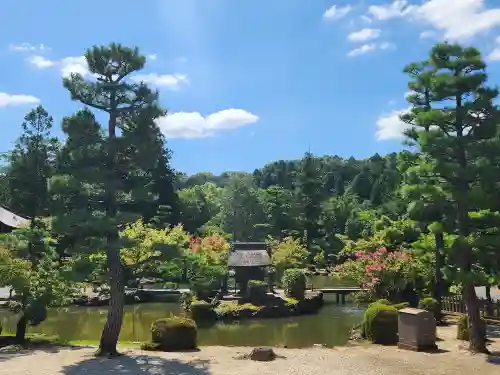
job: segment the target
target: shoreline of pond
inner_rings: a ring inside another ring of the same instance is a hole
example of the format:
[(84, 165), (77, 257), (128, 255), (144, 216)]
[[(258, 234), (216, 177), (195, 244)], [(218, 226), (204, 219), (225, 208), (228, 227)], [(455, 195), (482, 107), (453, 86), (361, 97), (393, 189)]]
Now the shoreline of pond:
[[(327, 298), (323, 308), (315, 314), (263, 319), (246, 319), (238, 321), (224, 322), (218, 322), (210, 327), (198, 327), (199, 345), (256, 346), (285, 346), (295, 348), (310, 347), (316, 344), (331, 347), (346, 345), (352, 328), (362, 320), (363, 308), (351, 304), (339, 305)], [(90, 343), (98, 340), (106, 318), (107, 307), (80, 307), (72, 306), (60, 308), (50, 309), (47, 319), (38, 327), (29, 327), (29, 334), (36, 333), (59, 337), (64, 341), (76, 343)], [(131, 343), (145, 342), (150, 340), (150, 328), (154, 320), (182, 313), (182, 309), (178, 303), (144, 303), (125, 307), (124, 318), (120, 341)], [(3, 322), (5, 333), (15, 331), (16, 317), (5, 311), (0, 311), (0, 318)]]

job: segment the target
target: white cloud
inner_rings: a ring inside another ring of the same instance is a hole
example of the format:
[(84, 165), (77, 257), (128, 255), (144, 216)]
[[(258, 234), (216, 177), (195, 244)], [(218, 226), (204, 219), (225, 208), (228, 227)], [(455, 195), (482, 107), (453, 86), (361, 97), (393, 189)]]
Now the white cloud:
[(241, 109), (225, 109), (203, 117), (199, 112), (178, 112), (160, 118), (157, 122), (161, 130), (167, 138), (182, 138), (189, 139), (210, 137), (221, 131), (234, 129), (246, 126), (258, 121), (259, 117), (251, 113)]
[(4, 107), (21, 105), (32, 104), (36, 104), (40, 102), (40, 99), (30, 95), (26, 95), (22, 94), (13, 95), (2, 92), (0, 92), (0, 108), (4, 108)]
[(382, 21), (397, 18), (406, 17), (429, 25), (440, 32), (443, 38), (451, 41), (464, 40), (488, 31), (500, 25), (500, 7), (487, 9), (484, 0), (424, 0), (421, 5), (413, 5), (405, 0), (396, 0), (391, 3), (383, 5), (373, 5), (369, 7), (368, 12), (376, 19)]
[(376, 49), (376, 45), (374, 44), (365, 44), (358, 48), (356, 48), (348, 52), (347, 56), (349, 57), (353, 57), (357, 56), (362, 55), (375, 50)]
[(36, 55), (29, 58), (29, 63), (36, 66), (38, 68), (42, 69), (50, 67), (55, 65), (56, 64), (55, 62), (45, 58), (45, 57), (38, 55)]
[(498, 47), (491, 51), (489, 55), (487, 56), (488, 60), (495, 61), (500, 61), (500, 47)]
[[(35, 55), (28, 59), (29, 63), (40, 69), (43, 69), (51, 67), (56, 67), (60, 70), (62, 77), (68, 77), (73, 73), (79, 74), (85, 77), (91, 75), (86, 60), (84, 56), (72, 56), (57, 60), (50, 60), (38, 55)], [(178, 89), (183, 84), (188, 84), (189, 82), (187, 76), (179, 73), (171, 74), (162, 74), (151, 73), (147, 74), (139, 74), (130, 78), (134, 81), (138, 82), (142, 81), (146, 83), (160, 87), (166, 87), (172, 89)]]
[(164, 87), (172, 89), (179, 89), (180, 85), (189, 83), (187, 76), (182, 74), (177, 73), (173, 74), (164, 74), (148, 73), (150, 74), (134, 75), (131, 79), (136, 82), (142, 82), (160, 87)]
[(401, 115), (408, 111), (408, 109), (401, 110), (394, 110), (389, 113), (381, 115), (376, 122), (377, 129), (375, 135), (377, 140), (381, 141), (386, 140), (393, 140), (402, 139), (404, 136), (403, 132), (408, 128), (408, 124), (406, 124), (400, 120), (400, 115)]
[(327, 9), (323, 15), (323, 18), (329, 20), (337, 20), (342, 18), (346, 16), (347, 14), (351, 12), (352, 8), (352, 7), (348, 5), (339, 7), (336, 5), (334, 5)]
[(361, 15), (360, 18), (365, 22), (369, 24), (370, 24), (374, 21), (371, 18), (366, 15)]
[[(373, 5), (369, 6), (368, 11), (371, 16), (378, 20), (382, 21), (402, 17), (410, 13), (416, 7), (412, 5), (409, 5), (406, 0), (395, 0), (392, 4), (378, 5)], [(458, 1), (454, 0), (452, 1)]]
[(392, 50), (396, 49), (396, 46), (392, 43), (388, 42), (384, 42), (379, 44), (373, 43), (371, 43), (365, 44), (358, 48), (353, 49), (347, 53), (348, 58), (349, 57), (354, 57), (378, 50)]
[(382, 42), (378, 47), (379, 49), (384, 50), (391, 50), (396, 49), (396, 48), (395, 44), (388, 42)]
[(432, 38), (436, 36), (435, 32), (431, 30), (427, 30), (420, 33), (420, 38), (423, 39)]
[(75, 57), (67, 57), (62, 59), (59, 63), (61, 73), (63, 77), (69, 77), (72, 73), (76, 73), (85, 76), (90, 74), (86, 60), (84, 56), (77, 56)]
[(366, 41), (375, 39), (379, 37), (381, 33), (381, 31), (382, 30), (378, 29), (365, 28), (358, 31), (350, 33), (348, 36), (348, 40), (354, 42), (364, 42)]
[(487, 31), (497, 26), (500, 26), (500, 8), (486, 9), (484, 0), (428, 0), (413, 10), (412, 14), (416, 19), (427, 23), (431, 25), (442, 32), (445, 39), (454, 40), (466, 39)]
[(59, 68), (62, 76), (65, 77), (69, 77), (73, 73), (78, 73), (84, 76), (90, 74), (86, 60), (84, 56), (68, 57), (64, 58), (60, 60), (51, 60), (39, 55), (35, 55), (28, 59), (29, 63), (40, 69), (43, 69), (51, 67), (55, 67)]
[(158, 60), (157, 59), (157, 54), (149, 54), (147, 57), (147, 59), (151, 60), (152, 61)]
[(44, 51), (49, 50), (51, 49), (43, 44), (36, 46), (29, 43), (23, 43), (19, 44), (10, 44), (8, 48), (12, 51), (19, 52), (27, 52)]

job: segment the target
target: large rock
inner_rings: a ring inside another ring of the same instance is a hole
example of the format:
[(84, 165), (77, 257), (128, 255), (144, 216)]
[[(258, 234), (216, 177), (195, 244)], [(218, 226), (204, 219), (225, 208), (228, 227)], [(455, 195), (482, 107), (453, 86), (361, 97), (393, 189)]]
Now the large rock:
[(304, 299), (300, 300), (297, 305), (296, 309), (299, 314), (314, 314), (323, 306), (324, 302), (323, 297), (323, 293), (318, 291), (318, 292), (314, 291), (307, 294)]
[(275, 360), (277, 356), (275, 352), (274, 352), (272, 348), (260, 347), (256, 348), (254, 348), (249, 355), (249, 359), (256, 361), (270, 361)]

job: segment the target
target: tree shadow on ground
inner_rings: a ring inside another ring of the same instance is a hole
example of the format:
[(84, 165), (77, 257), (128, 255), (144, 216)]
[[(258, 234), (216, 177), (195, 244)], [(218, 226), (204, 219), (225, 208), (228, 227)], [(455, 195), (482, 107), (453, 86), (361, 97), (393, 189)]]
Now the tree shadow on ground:
[(208, 368), (209, 361), (196, 359), (190, 360), (183, 362), (176, 359), (168, 359), (152, 355), (131, 355), (127, 356), (120, 356), (112, 359), (94, 358), (86, 359), (78, 363), (64, 367), (60, 374), (69, 375), (99, 375), (103, 374), (118, 375), (139, 375), (143, 374), (166, 375), (209, 375), (211, 374)]
[(498, 365), (500, 365), (500, 352), (496, 351), (494, 352), (492, 352), (488, 355), (487, 356), (486, 361), (491, 364)]
[(57, 353), (62, 350), (75, 350), (85, 348), (82, 346), (60, 345), (45, 339), (29, 339), (21, 345), (17, 342), (13, 336), (0, 336), (0, 363), (22, 356), (29, 355), (36, 351), (39, 351), (47, 353)]

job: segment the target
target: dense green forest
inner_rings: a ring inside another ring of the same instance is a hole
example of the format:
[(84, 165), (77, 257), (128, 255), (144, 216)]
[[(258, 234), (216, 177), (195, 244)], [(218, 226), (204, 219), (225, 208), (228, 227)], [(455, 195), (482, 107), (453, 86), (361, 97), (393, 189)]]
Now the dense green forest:
[[(485, 339), (481, 333), (479, 310), (474, 285), (498, 285), (500, 204), (500, 109), (496, 103), (499, 90), (488, 85), (486, 66), (478, 49), (444, 43), (435, 45), (425, 60), (404, 67), (412, 94), (407, 97), (411, 109), (401, 119), (408, 124), (405, 141), (412, 149), (386, 155), (375, 155), (362, 160), (332, 156), (317, 157), (307, 152), (300, 160), (279, 160), (250, 172), (228, 172), (217, 176), (206, 172), (188, 176), (171, 168), (172, 153), (155, 120), (166, 113), (159, 103), (159, 94), (143, 83), (132, 83), (126, 78), (143, 68), (146, 62), (138, 50), (114, 44), (89, 49), (85, 56), (95, 79), (89, 81), (77, 73), (62, 81), (72, 100), (82, 103), (82, 109), (60, 120), (64, 140), (53, 138), (54, 119), (41, 106), (26, 114), (21, 135), (7, 156), (0, 183), (1, 204), (15, 213), (30, 218), (30, 227), (5, 237), (0, 259), (0, 285), (14, 285), (21, 299), (17, 310), (24, 311), (17, 330), (22, 338), (28, 321), (44, 320), (34, 312), (37, 305), (50, 306), (60, 296), (59, 304), (75, 283), (93, 280), (99, 275), (108, 284), (111, 302), (100, 344), (101, 353), (114, 355), (122, 321), (126, 278), (161, 274), (168, 280), (179, 260), (190, 264), (193, 275), (226, 274), (227, 240), (270, 242), (273, 250), (273, 262), (278, 269), (335, 263), (337, 275), (348, 277), (362, 286), (367, 300), (396, 297), (410, 286), (439, 300), (452, 290), (462, 295), (467, 308), (471, 349), (486, 352)], [(108, 118), (104, 125), (96, 120), (98, 111)]]

